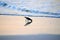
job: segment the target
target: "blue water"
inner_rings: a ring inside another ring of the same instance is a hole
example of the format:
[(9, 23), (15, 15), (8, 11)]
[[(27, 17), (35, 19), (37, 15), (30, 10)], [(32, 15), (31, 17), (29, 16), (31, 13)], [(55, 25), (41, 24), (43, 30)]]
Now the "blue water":
[(36, 15), (32, 15), (26, 14), (28, 15), (24, 14), (8, 14), (6, 13), (4, 14), (5, 13), (1, 14), (0, 15), (11, 16), (23, 16), (34, 17), (44, 17), (55, 18), (60, 18), (60, 16), (59, 15), (51, 16), (46, 16)]
[[(29, 16), (29, 17), (50, 17), (50, 18), (60, 18), (60, 13), (53, 13), (53, 12), (42, 12), (38, 10), (34, 10), (34, 9), (32, 10), (31, 9), (27, 9), (27, 8), (17, 8), (17, 6), (14, 6), (14, 5), (10, 5), (4, 2), (0, 1), (0, 6), (4, 7), (4, 8), (7, 7), (7, 8), (10, 8), (15, 10), (19, 10), (19, 11), (26, 12), (26, 14), (22, 14), (20, 13), (20, 14), (10, 14), (8, 13), (6, 14), (6, 13), (3, 13), (3, 14), (0, 13), (0, 15), (10, 15), (10, 16)], [(28, 13), (28, 12), (30, 12)], [(31, 13), (29, 14), (29, 13)]]
[(52, 35), (48, 34), (41, 34), (39, 35), (13, 35), (15, 36), (12, 35), (8, 36), (10, 35), (6, 36), (8, 35), (2, 36), (0, 36), (0, 40), (60, 40), (60, 35), (54, 35), (50, 34)]

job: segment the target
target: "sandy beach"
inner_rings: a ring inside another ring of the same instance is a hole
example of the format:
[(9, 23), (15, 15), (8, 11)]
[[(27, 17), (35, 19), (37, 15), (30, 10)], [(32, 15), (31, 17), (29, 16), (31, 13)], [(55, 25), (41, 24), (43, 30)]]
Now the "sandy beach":
[(30, 17), (33, 21), (30, 25), (26, 26), (23, 26), (27, 23), (25, 21), (26, 19), (24, 17), (20, 16), (0, 16), (0, 35), (24, 35), (28, 34), (26, 35), (33, 34), (60, 34), (60, 18), (53, 18), (39, 17)]

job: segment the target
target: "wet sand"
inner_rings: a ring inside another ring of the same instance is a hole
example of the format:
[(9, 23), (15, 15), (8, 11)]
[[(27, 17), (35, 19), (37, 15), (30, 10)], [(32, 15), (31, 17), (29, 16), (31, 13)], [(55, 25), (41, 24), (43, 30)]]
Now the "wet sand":
[(26, 20), (24, 17), (20, 16), (0, 16), (0, 35), (24, 35), (37, 34), (60, 34), (60, 18), (53, 18), (39, 17), (30, 17), (33, 21), (30, 25), (24, 26), (26, 24), (25, 20)]

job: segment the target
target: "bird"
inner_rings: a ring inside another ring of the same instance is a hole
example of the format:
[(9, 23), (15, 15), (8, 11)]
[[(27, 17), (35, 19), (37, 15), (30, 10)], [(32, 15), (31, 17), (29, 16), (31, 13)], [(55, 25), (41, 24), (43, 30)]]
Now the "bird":
[[(0, 9), (2, 7), (6, 8), (5, 7), (9, 9), (9, 8), (12, 9), (16, 8), (14, 9), (19, 11), (17, 12), (21, 11), (22, 12), (26, 12), (22, 14), (22, 13), (0, 13), (0, 15), (4, 15), (13, 16), (24, 16), (24, 19), (25, 17), (28, 22), (23, 26), (26, 26), (32, 23), (32, 19), (30, 18), (29, 17), (45, 17), (56, 18), (60, 18), (60, 13), (47, 12), (39, 11), (40, 10), (36, 10), (32, 9), (34, 10), (30, 9), (24, 8), (23, 7), (17, 8), (17, 5), (16, 7), (5, 2), (1, 1), (0, 2)], [(27, 17), (27, 16), (28, 16), (28, 17)]]

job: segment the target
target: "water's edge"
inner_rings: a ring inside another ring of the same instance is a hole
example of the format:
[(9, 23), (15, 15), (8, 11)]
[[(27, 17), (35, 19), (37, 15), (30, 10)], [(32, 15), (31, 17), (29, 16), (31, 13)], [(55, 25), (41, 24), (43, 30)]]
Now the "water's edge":
[(12, 35), (8, 36), (10, 35), (6, 35), (4, 36), (0, 35), (0, 40), (60, 40), (60, 35), (55, 35), (45, 34), (42, 34), (38, 35)]

